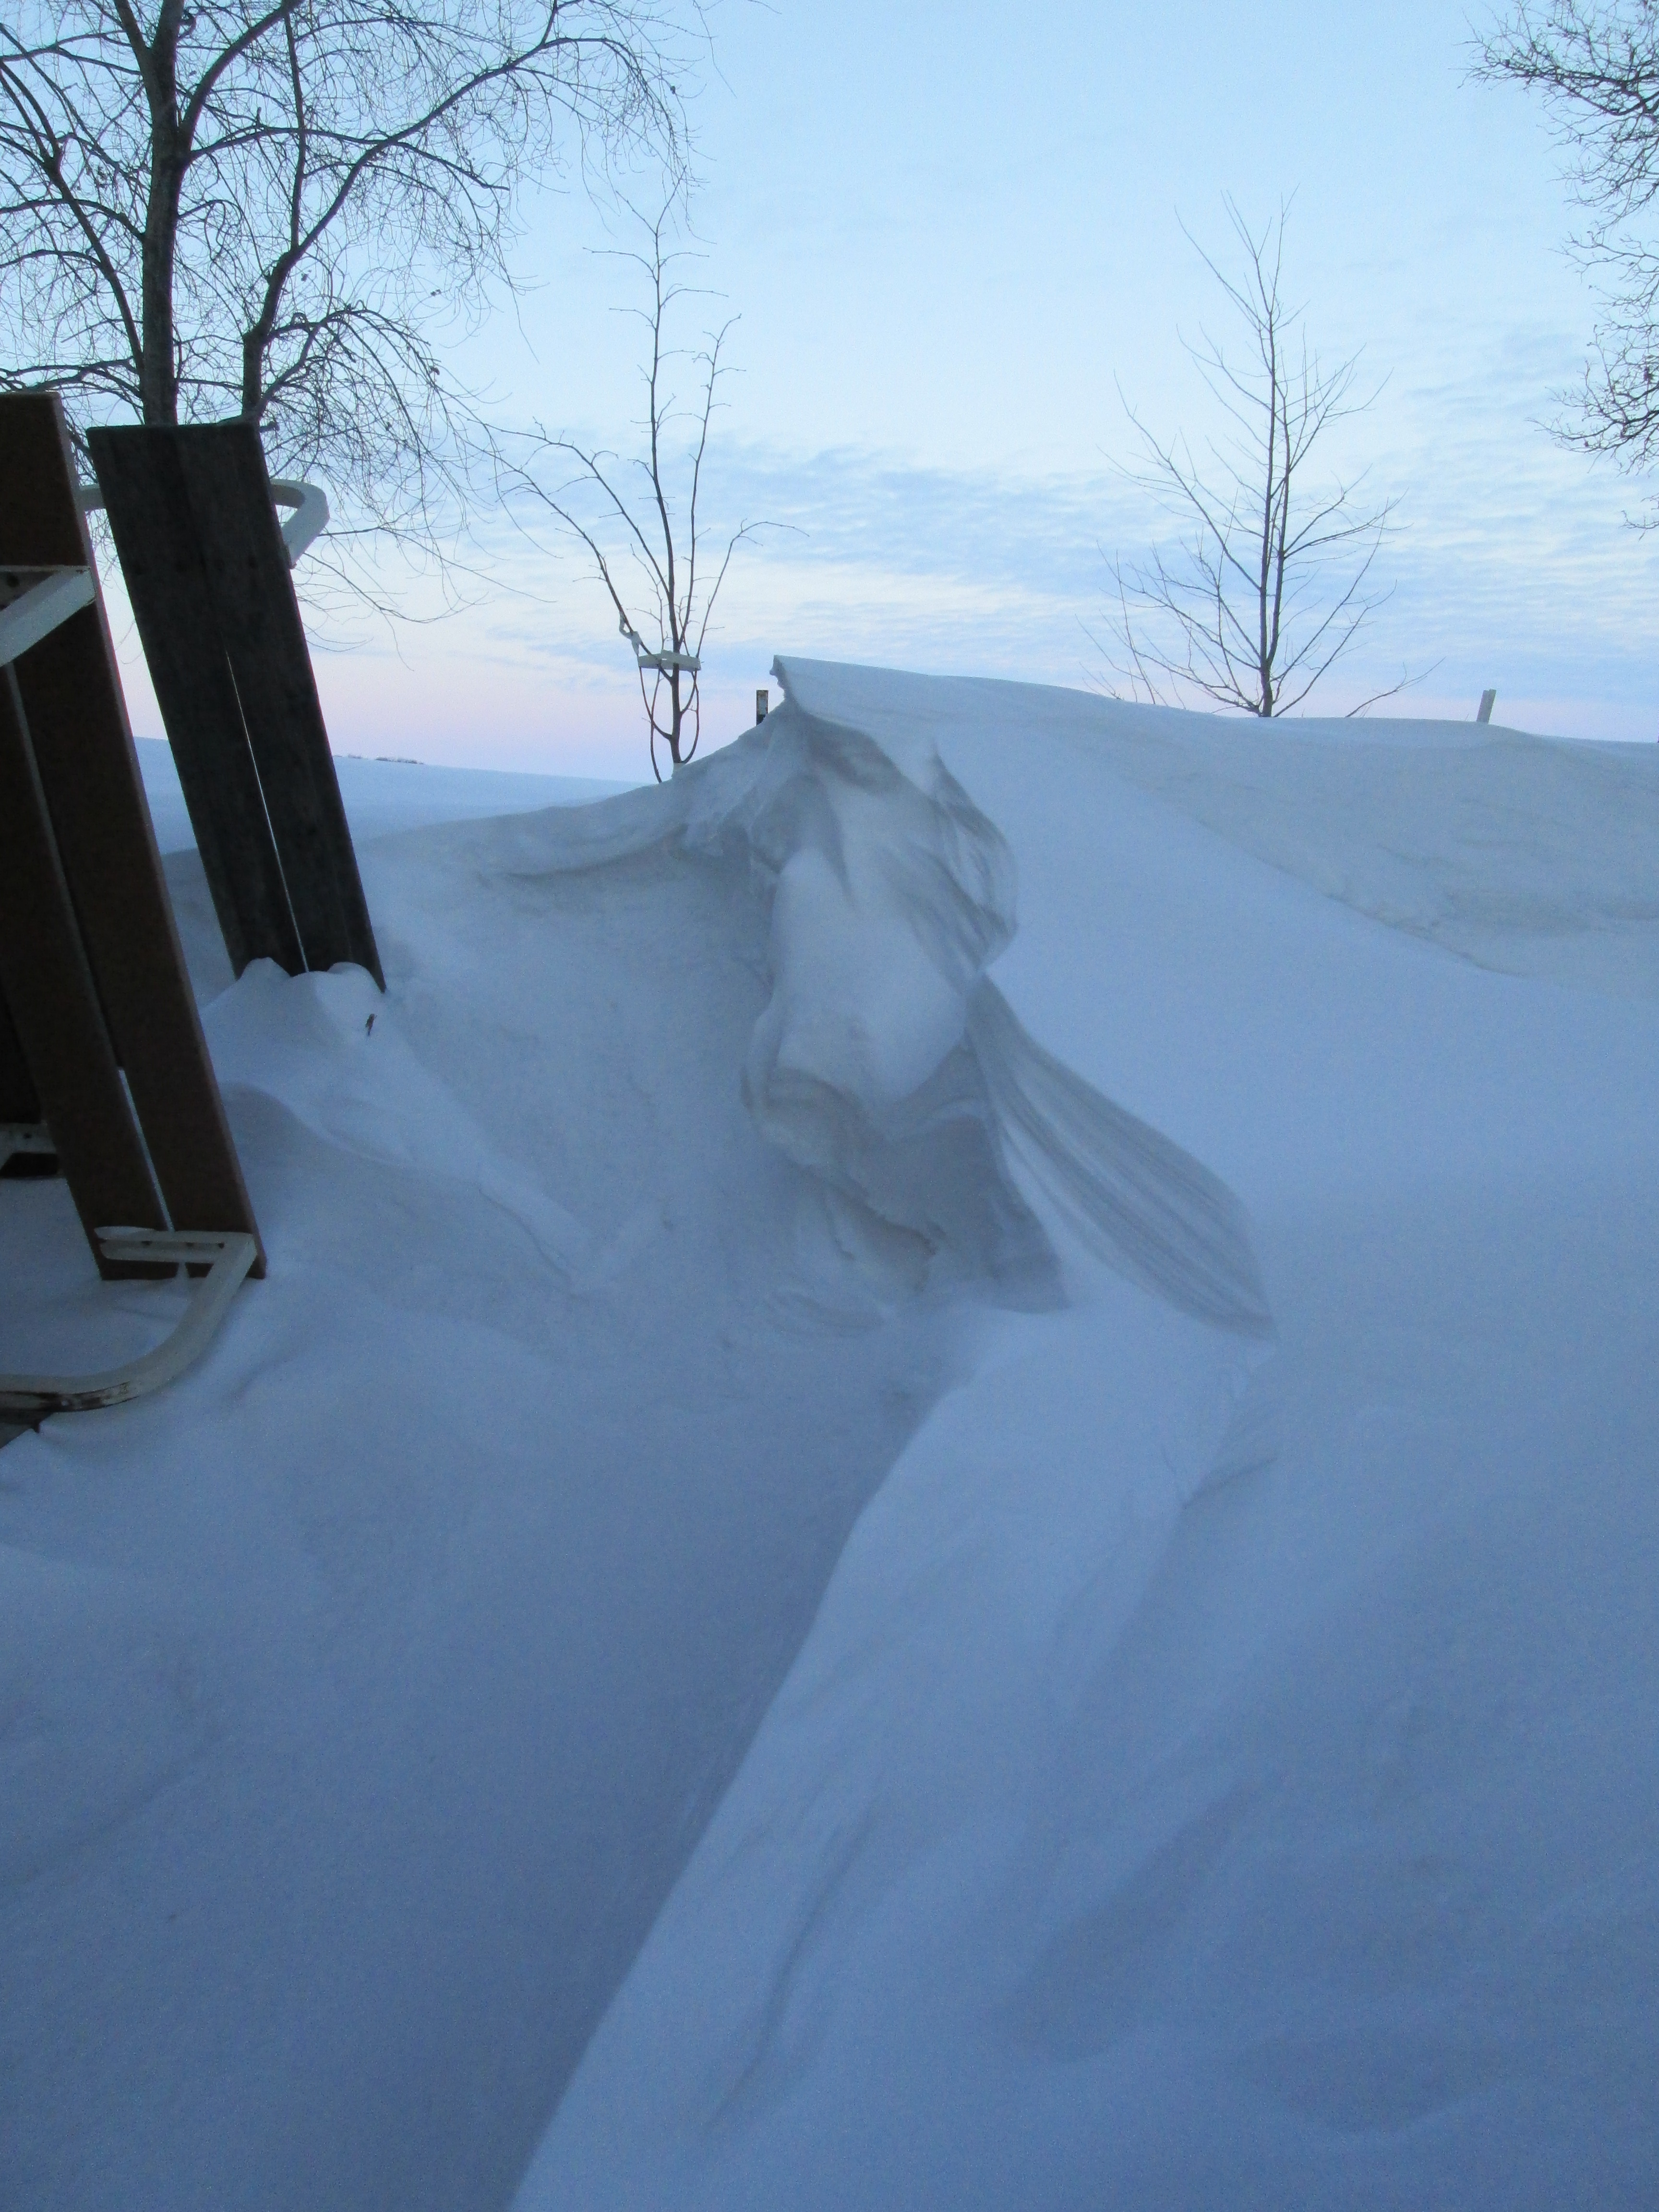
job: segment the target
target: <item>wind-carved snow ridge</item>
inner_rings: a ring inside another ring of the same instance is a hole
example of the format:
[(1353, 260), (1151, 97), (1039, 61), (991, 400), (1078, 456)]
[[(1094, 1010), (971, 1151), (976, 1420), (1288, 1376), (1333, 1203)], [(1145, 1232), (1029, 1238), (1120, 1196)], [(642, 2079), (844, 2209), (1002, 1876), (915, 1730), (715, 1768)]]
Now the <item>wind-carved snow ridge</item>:
[(742, 837), (772, 882), (769, 1001), (752, 1035), (744, 1071), (744, 1099), (767, 1139), (916, 1249), (921, 1269), (940, 1250), (993, 1279), (1007, 1302), (1039, 1307), (1060, 1301), (1060, 1261), (1034, 1202), (1046, 1201), (1101, 1259), (1182, 1310), (1221, 1328), (1261, 1336), (1273, 1325), (1243, 1209), (1218, 1179), (1177, 1146), (1101, 1095), (1028, 1036), (986, 972), (1017, 930), (1015, 864), (1006, 838), (950, 773), (930, 739), (884, 739), (811, 711), (796, 698), (787, 663), (774, 671), (791, 696), (761, 730), (684, 781), (684, 833), (692, 846)]
[(1033, 1041), (989, 979), (981, 981), (969, 1005), (969, 1033), (1001, 1121), (1005, 1144), (1095, 1251), (1124, 1274), (1197, 1318), (1248, 1334), (1270, 1335), (1273, 1326), (1243, 1209), (1228, 1188), (1181, 1147), (1110, 1101)]
[(772, 880), (769, 951), (772, 995), (751, 1036), (744, 1068), (744, 1101), (767, 1140), (913, 1245), (921, 1271), (937, 1251), (991, 1277), (1013, 1303), (1050, 1306), (1060, 1300), (1058, 1263), (1047, 1234), (1008, 1171), (994, 1100), (967, 1025), (967, 1010), (986, 969), (1014, 933), (1015, 872), (1006, 842), (935, 759), (923, 764), (925, 781), (907, 774), (870, 738), (786, 705), (769, 726), (767, 765), (742, 811), (750, 852)]
[(1004, 1304), (1037, 1310), (1065, 1303), (1060, 1262), (1050, 1230), (1062, 1226), (1107, 1264), (1188, 1315), (1244, 1335), (1269, 1336), (1273, 1326), (1243, 1208), (1224, 1182), (1165, 1136), (1109, 1100), (1028, 1035), (987, 972), (1017, 933), (1017, 872), (1008, 841), (950, 770), (926, 732), (869, 730), (802, 703), (804, 665), (776, 662), (774, 672), (789, 695), (761, 727), (656, 787), (579, 811), (501, 825), (501, 858), (526, 875), (608, 866), (670, 842), (757, 871), (769, 903), (769, 999), (751, 1034), (742, 1073), (744, 1101), (764, 1138), (840, 1197), (837, 1235), (884, 1271), (920, 1284), (936, 1261), (992, 1283)]

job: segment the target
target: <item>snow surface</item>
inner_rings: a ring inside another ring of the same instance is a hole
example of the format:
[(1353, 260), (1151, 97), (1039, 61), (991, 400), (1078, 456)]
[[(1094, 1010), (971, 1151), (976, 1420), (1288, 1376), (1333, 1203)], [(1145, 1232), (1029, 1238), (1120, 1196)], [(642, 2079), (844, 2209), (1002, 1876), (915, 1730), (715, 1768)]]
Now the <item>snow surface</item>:
[[(1452, 725), (1227, 725), (1056, 691), (781, 661), (787, 702), (760, 730), (664, 786), (583, 806), (380, 834), (343, 775), (388, 978), (222, 974), (193, 852), (168, 871), (271, 1261), (200, 1367), (163, 1398), (24, 1436), (0, 1462), (0, 2200), (52, 2206), (1550, 2206), (1659, 2198), (1659, 1779), (1655, 1210), (1659, 1188), (1659, 749), (1590, 748)], [(17, 1183), (0, 1206), (6, 1363), (137, 1349), (170, 1292), (92, 1284), (60, 1185)], [(402, 769), (401, 805), (442, 805), (433, 772)]]
[[(594, 780), (525, 773), (428, 766), (413, 761), (338, 756), (333, 764), (356, 839), (373, 839), (396, 830), (592, 801), (631, 787)], [(160, 850), (165, 854), (194, 848), (194, 839), (170, 747), (164, 739), (138, 738), (137, 748)]]

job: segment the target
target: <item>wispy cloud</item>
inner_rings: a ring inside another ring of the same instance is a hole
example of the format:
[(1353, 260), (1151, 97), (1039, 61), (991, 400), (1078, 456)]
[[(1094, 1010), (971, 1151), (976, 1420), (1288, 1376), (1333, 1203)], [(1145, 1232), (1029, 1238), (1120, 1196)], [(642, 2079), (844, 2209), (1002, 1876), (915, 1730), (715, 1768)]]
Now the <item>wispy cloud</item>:
[[(1407, 712), (1468, 714), (1488, 682), (1515, 720), (1581, 735), (1649, 736), (1659, 726), (1654, 614), (1659, 544), (1624, 526), (1640, 489), (1550, 440), (1550, 391), (1571, 381), (1577, 363), (1557, 334), (1497, 335), (1477, 358), (1442, 357), (1426, 347), (1415, 380), (1390, 388), (1332, 459), (1401, 500), (1400, 526), (1379, 556), (1376, 575), (1392, 592), (1353, 657), (1310, 704), (1338, 713), (1406, 669), (1425, 678), (1401, 702)], [(752, 691), (779, 651), (1079, 685), (1104, 683), (1109, 672), (1089, 636), (1106, 623), (1107, 556), (1138, 554), (1170, 531), (1167, 519), (1102, 455), (1095, 469), (1064, 474), (923, 465), (898, 454), (843, 446), (814, 452), (728, 442), (715, 458), (710, 536), (757, 518), (786, 526), (738, 554), (711, 635), (705, 688), (713, 729), (730, 733), (752, 714)], [(623, 773), (638, 749), (638, 697), (629, 653), (580, 554), (550, 540), (535, 547), (499, 518), (483, 549), (501, 583), (452, 620), (327, 658), (325, 684), (342, 746), (529, 762)]]

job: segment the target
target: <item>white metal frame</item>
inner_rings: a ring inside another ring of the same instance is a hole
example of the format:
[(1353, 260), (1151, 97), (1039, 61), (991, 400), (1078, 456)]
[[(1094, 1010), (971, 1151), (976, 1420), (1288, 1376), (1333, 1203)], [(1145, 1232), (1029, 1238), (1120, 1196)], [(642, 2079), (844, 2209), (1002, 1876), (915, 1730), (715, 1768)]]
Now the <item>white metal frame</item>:
[(273, 480), (270, 485), (274, 502), (295, 509), (280, 526), (289, 567), (293, 567), (326, 526), (331, 515), (325, 495), (319, 486), (295, 480)]
[[(326, 526), (331, 516), (325, 495), (320, 486), (301, 481), (281, 479), (270, 483), (273, 503), (294, 510), (279, 526), (289, 567), (293, 567)], [(101, 508), (105, 503), (101, 491), (95, 483), (77, 486), (77, 498), (83, 514)]]
[(15, 1154), (22, 1153), (50, 1154), (55, 1152), (56, 1147), (48, 1128), (43, 1124), (17, 1123), (0, 1123), (0, 1168)]
[(96, 587), (90, 570), (82, 565), (46, 568), (22, 568), (4, 570), (6, 576), (17, 578), (23, 586), (17, 596), (0, 608), (0, 667), (8, 665), (44, 639), (77, 611), (93, 602)]
[(51, 1413), (107, 1407), (143, 1395), (175, 1379), (199, 1357), (213, 1337), (235, 1292), (253, 1265), (258, 1253), (254, 1238), (245, 1231), (213, 1234), (112, 1227), (98, 1231), (99, 1245), (106, 1259), (186, 1265), (209, 1263), (209, 1272), (198, 1283), (183, 1316), (162, 1343), (140, 1357), (110, 1369), (83, 1375), (0, 1374), (0, 1418), (33, 1422)]
[[(19, 594), (0, 607), (0, 668), (12, 664), (96, 597), (93, 571), (83, 565), (48, 568), (21, 568), (3, 572), (23, 583)], [(270, 486), (274, 502), (293, 509), (280, 528), (290, 568), (327, 526), (330, 516), (326, 497), (320, 486), (295, 481), (275, 480)], [(81, 485), (76, 492), (82, 514), (94, 511), (105, 504), (97, 485)], [(681, 664), (696, 669), (696, 658), (679, 656)], [(665, 665), (674, 656), (659, 656), (649, 665)]]

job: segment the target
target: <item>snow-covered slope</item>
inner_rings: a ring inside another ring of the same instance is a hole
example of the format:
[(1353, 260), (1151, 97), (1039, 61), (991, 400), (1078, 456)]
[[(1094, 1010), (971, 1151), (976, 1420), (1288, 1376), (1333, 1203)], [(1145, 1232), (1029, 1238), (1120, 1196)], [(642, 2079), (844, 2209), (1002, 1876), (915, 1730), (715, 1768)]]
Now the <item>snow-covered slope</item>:
[[(406, 829), (587, 803), (628, 787), (620, 784), (556, 775), (427, 766), (410, 760), (343, 756), (335, 758), (336, 774), (356, 840), (362, 842)], [(159, 846), (163, 854), (193, 848), (194, 839), (171, 750), (164, 739), (138, 738), (137, 748)]]
[(523, 2212), (547, 2206), (1638, 2205), (1659, 2195), (1659, 2118), (1650, 2078), (1659, 2022), (1658, 1401), (1651, 1274), (1659, 1170), (1652, 1107), (1659, 1067), (1659, 758), (1401, 725), (1252, 732), (1048, 693), (786, 664), (790, 706), (828, 732), (855, 730), (919, 781), (946, 771), (1006, 837), (1018, 885), (1018, 928), (991, 973), (1033, 1041), (1216, 1171), (1248, 1209), (1276, 1334), (1254, 1352), (1073, 1261), (1067, 1311), (1003, 1322), (866, 1508), (793, 1673), (579, 2072), (520, 2197)]
[[(937, 1389), (962, 1334), (950, 1301), (890, 1293), (845, 1257), (817, 1186), (761, 1141), (742, 1104), (739, 1071), (766, 991), (764, 910), (743, 856), (697, 856), (635, 834), (644, 799), (364, 839), (358, 845), (390, 988), (383, 1000), (357, 970), (289, 981), (257, 964), (204, 1015), (270, 1258), (199, 1367), (166, 1395), (112, 1413), (51, 1421), (0, 1459), (0, 2203), (105, 2207), (501, 2204), (509, 2197), (568, 2074), (799, 1646), (848, 1527)], [(124, 1356), (155, 1334), (170, 1292), (97, 1285), (61, 1184), (0, 1185), (5, 1364), (61, 1366)], [(621, 808), (630, 855), (588, 867), (589, 840)], [(198, 972), (212, 968), (210, 922), (191, 936)]]
[[(397, 835), (343, 776), (389, 980), (223, 973), (192, 852), (168, 868), (271, 1261), (200, 1368), (163, 1399), (27, 1436), (0, 1457), (0, 2199), (67, 2206), (494, 2205), (547, 2206), (1641, 2204), (1659, 2193), (1650, 2069), (1659, 1956), (1653, 1228), (1659, 1184), (1659, 756), (1411, 724), (1247, 729), (1064, 693), (783, 662), (784, 708), (671, 785), (580, 807), (441, 824), (439, 787), (402, 768)], [(137, 1348), (168, 1293), (92, 1285), (58, 1186), (16, 1184), (0, 1204), (6, 1364)]]

